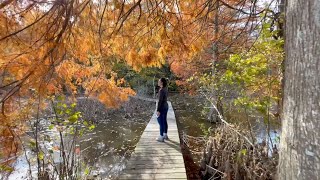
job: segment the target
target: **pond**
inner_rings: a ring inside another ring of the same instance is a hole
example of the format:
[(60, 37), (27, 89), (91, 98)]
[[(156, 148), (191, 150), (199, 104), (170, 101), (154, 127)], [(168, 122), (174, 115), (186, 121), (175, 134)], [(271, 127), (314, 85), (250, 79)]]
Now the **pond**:
[[(206, 101), (203, 97), (199, 96), (192, 96), (185, 94), (170, 94), (169, 100), (172, 101), (176, 116), (180, 135), (180, 138), (185, 137), (189, 138), (188, 144), (184, 143), (182, 150), (185, 160), (188, 179), (200, 179), (199, 173), (200, 169), (200, 161), (202, 157), (202, 152), (205, 147), (205, 138), (201, 138), (209, 134), (210, 129), (214, 129), (216, 125), (207, 121), (204, 111), (206, 106)], [(278, 119), (274, 118), (270, 119), (270, 124), (269, 131), (267, 131), (267, 123), (263, 117), (256, 113), (252, 113), (249, 117), (244, 113), (237, 110), (232, 105), (225, 108), (226, 112), (225, 111), (226, 120), (231, 123), (236, 124), (247, 125), (243, 128), (247, 128), (248, 120), (251, 125), (253, 133), (258, 143), (267, 142), (271, 137), (272, 141), (268, 143), (271, 150), (273, 145), (278, 146), (278, 139), (280, 135), (280, 123)]]
[[(85, 163), (92, 168), (92, 175), (95, 175), (103, 179), (115, 179), (125, 166), (126, 161), (135, 147), (155, 108), (155, 103), (134, 99), (130, 99), (130, 101), (124, 104), (120, 109), (114, 110), (108, 110), (100, 103), (94, 100), (78, 100), (78, 110), (83, 112), (83, 116), (89, 116), (96, 123), (96, 127), (90, 132), (85, 133), (81, 138), (79, 147), (81, 156)], [(25, 156), (24, 152), (20, 152), (13, 166), (14, 170), (7, 179), (13, 180), (20, 179), (28, 179), (27, 173), (29, 168)], [(41, 134), (45, 136), (49, 136), (53, 138), (53, 143), (39, 143), (48, 148), (58, 145), (55, 141), (59, 135), (55, 129), (50, 130), (47, 128), (50, 124), (49, 120), (43, 119), (41, 121)], [(34, 178), (36, 174), (36, 168), (35, 153), (26, 145), (26, 153), (31, 163)], [(21, 139), (27, 143), (30, 139), (32, 132), (27, 132), (25, 136)], [(54, 151), (55, 162), (59, 162), (59, 153)]]

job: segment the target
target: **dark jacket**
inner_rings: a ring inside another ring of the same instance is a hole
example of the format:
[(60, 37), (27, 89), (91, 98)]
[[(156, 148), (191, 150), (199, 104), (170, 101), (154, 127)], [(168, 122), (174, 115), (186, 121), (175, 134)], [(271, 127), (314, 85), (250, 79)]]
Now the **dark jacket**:
[(168, 89), (166, 88), (161, 88), (158, 95), (159, 97), (158, 105), (157, 107), (157, 111), (161, 112), (162, 111), (168, 109), (167, 96), (168, 98)]

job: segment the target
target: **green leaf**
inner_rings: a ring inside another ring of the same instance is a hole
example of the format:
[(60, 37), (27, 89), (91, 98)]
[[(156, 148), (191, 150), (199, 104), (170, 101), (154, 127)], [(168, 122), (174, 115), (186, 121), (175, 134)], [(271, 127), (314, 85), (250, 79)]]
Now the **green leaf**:
[(86, 126), (88, 126), (88, 122), (86, 121), (85, 121), (82, 123)]
[(78, 120), (78, 115), (76, 114), (74, 114), (68, 118), (69, 122), (74, 123)]
[(50, 154), (53, 154), (54, 152), (51, 148), (49, 151)]
[(68, 109), (64, 112), (69, 115), (70, 113), (71, 115), (71, 109)]
[(36, 142), (32, 140), (29, 142), (29, 144), (31, 148), (35, 148), (36, 144)]
[(84, 129), (81, 129), (79, 132), (79, 136), (83, 136), (84, 132)]
[(62, 107), (63, 104), (60, 102), (58, 102), (56, 106), (58, 107)]
[(247, 151), (246, 149), (243, 149), (239, 152), (243, 155), (246, 155)]
[(64, 97), (62, 96), (58, 96), (57, 99), (59, 101), (63, 101), (64, 99)]
[(52, 124), (48, 127), (50, 131), (51, 130), (54, 128), (54, 124)]
[(95, 127), (95, 125), (91, 125), (89, 128), (89, 130), (93, 130)]
[(84, 172), (85, 175), (89, 175), (90, 171), (90, 168), (86, 167), (85, 171)]
[(60, 109), (57, 109), (56, 111), (58, 115), (62, 115), (63, 113), (64, 112)]
[(72, 135), (75, 134), (75, 129), (76, 128), (72, 127), (70, 128), (70, 132), (68, 132)]
[(44, 153), (43, 152), (39, 152), (39, 159), (42, 160), (44, 159)]
[(76, 105), (76, 103), (72, 103), (71, 106), (73, 109)]

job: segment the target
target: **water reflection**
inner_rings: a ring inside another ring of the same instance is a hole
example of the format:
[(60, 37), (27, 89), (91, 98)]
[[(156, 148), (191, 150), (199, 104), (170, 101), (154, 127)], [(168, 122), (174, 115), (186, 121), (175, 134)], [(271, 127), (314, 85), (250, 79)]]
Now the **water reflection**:
[(83, 138), (82, 136), (80, 146), (84, 149), (80, 152), (84, 158), (85, 162), (89, 165), (94, 167), (96, 173), (103, 177), (107, 176), (111, 178), (117, 176), (118, 174), (124, 167), (125, 160), (129, 157), (130, 153), (134, 148), (140, 137), (146, 125), (147, 120), (140, 121), (143, 119), (130, 120), (118, 118), (100, 123), (92, 133), (88, 133)]
[[(178, 94), (171, 94), (170, 99), (172, 101), (175, 111), (180, 134), (184, 133), (187, 135), (195, 137), (199, 137), (207, 135), (209, 128), (214, 129), (215, 125), (207, 121), (203, 111), (206, 106), (205, 99), (199, 96), (193, 96)], [(272, 146), (276, 145), (278, 147), (280, 132), (280, 123), (278, 119), (274, 118), (270, 118), (270, 127), (268, 128), (265, 118), (256, 114), (248, 117), (245, 113), (241, 112), (231, 106), (226, 110), (225, 117), (226, 119), (233, 124), (241, 124), (244, 128), (248, 128), (248, 121), (250, 122), (254, 135), (259, 144), (264, 142), (269, 143), (270, 150), (272, 150)], [(192, 158), (196, 162), (200, 162), (201, 154), (194, 153)], [(195, 147), (190, 151), (198, 151), (199, 144), (195, 144)], [(271, 137), (272, 143), (270, 140)]]
[[(79, 102), (79, 110), (83, 112), (85, 117), (94, 117), (90, 119), (96, 123), (96, 127), (92, 132), (87, 132), (80, 138), (79, 153), (84, 162), (90, 166), (92, 166), (92, 175), (96, 175), (103, 179), (115, 179), (125, 166), (125, 161), (127, 160), (139, 139), (143, 131), (151, 117), (155, 107), (155, 103), (134, 99), (132, 99), (120, 109), (116, 110), (106, 110), (103, 105), (90, 101), (85, 102), (86, 106), (81, 107), (84, 103)], [(49, 130), (50, 121), (43, 119), (41, 121), (41, 135), (52, 139), (52, 142), (40, 142), (40, 146), (47, 149), (52, 149), (59, 146), (58, 133), (55, 129)], [(9, 177), (10, 180), (23, 179), (28, 179), (28, 172), (29, 168), (23, 151), (19, 155), (13, 166), (14, 170)], [(36, 177), (36, 169), (35, 152), (26, 145), (26, 151), (27, 155), (30, 160), (34, 177)], [(55, 163), (59, 163), (60, 157), (59, 151), (58, 150), (53, 153)], [(23, 139), (24, 143), (28, 144), (32, 132), (27, 132)]]

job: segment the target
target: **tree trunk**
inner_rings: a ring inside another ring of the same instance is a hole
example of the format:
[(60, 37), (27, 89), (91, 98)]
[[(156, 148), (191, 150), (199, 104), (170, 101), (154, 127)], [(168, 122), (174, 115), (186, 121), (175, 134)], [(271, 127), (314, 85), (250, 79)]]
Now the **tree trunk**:
[(217, 0), (215, 3), (214, 9), (215, 8), (214, 25), (214, 33), (215, 43), (214, 41), (213, 46), (212, 63), (212, 74), (213, 76), (216, 72), (216, 64), (218, 60), (219, 53), (218, 48), (218, 42), (219, 26), (219, 0)]
[(279, 2), (278, 7), (280, 13), (286, 12), (285, 11), (285, 0), (278, 0), (278, 4)]
[(285, 81), (283, 105), (283, 115), (282, 130), (280, 146), (280, 160), (278, 170), (278, 175), (280, 180), (299, 180), (303, 179), (314, 180), (319, 179), (320, 175), (320, 40), (320, 0), (307, 0), (305, 1), (291, 0), (287, 2), (286, 13), (286, 46), (285, 77)]
[(156, 98), (156, 90), (155, 79), (155, 75), (153, 78), (153, 98)]
[[(214, 7), (215, 14), (214, 17), (214, 32), (215, 42), (213, 43), (212, 50), (213, 50), (212, 57), (212, 76), (215, 76), (216, 74), (216, 64), (218, 60), (219, 54), (218, 47), (218, 43), (219, 25), (219, 0), (216, 0)], [(208, 116), (208, 120), (211, 122), (218, 122), (219, 120), (218, 114), (217, 112), (214, 108), (210, 108), (210, 111)], [(217, 101), (216, 105), (218, 110), (222, 109), (221, 102), (218, 104), (220, 99), (219, 98), (218, 94), (214, 88), (213, 86), (212, 91), (212, 96), (215, 97), (216, 97), (212, 102), (213, 104), (216, 100)], [(221, 112), (220, 112), (221, 114), (223, 113)]]

